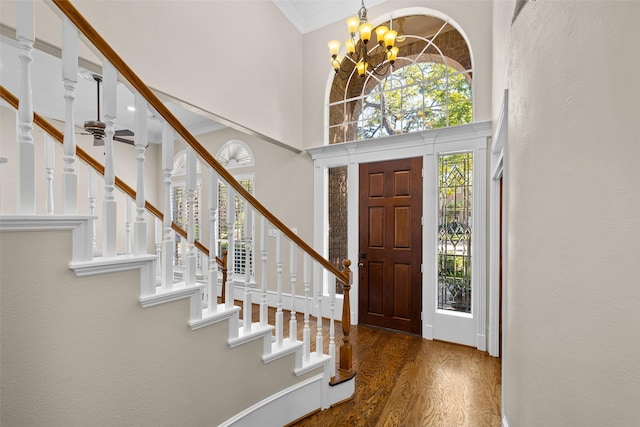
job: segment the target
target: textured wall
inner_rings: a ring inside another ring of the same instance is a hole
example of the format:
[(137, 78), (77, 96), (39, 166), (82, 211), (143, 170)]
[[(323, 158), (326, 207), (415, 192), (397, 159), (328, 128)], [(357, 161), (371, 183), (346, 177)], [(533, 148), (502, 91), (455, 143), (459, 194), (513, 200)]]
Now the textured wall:
[(540, 0), (527, 4), (511, 29), (506, 58), (506, 80), (510, 91), (508, 141), (508, 266), (506, 302), (507, 307), (503, 386), (505, 399), (504, 410), (510, 426), (625, 426), (638, 424), (640, 387), (640, 291), (637, 268), (639, 259), (637, 245), (640, 238), (637, 162), (640, 155), (640, 106), (640, 81), (635, 76), (640, 65), (640, 52), (638, 48), (640, 8), (639, 2), (561, 2)]

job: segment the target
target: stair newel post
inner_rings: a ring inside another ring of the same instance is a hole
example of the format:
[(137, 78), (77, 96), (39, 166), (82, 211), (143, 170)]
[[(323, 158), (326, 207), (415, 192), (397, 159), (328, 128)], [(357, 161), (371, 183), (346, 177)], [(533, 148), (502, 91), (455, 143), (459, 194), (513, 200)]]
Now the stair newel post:
[[(87, 167), (88, 171), (88, 182), (87, 187), (89, 207), (89, 215), (93, 217), (94, 215), (95, 217), (96, 201), (97, 185), (96, 172), (94, 168), (88, 165)], [(98, 253), (96, 233), (96, 226), (95, 219), (91, 218), (89, 228), (91, 234), (92, 246), (92, 254), (95, 255)]]
[[(316, 356), (323, 356), (323, 319), (322, 308), (323, 286), (322, 274), (314, 274), (314, 278), (319, 276), (321, 279), (315, 284), (316, 302), (317, 310), (316, 333)], [(314, 269), (318, 269), (318, 264), (314, 262)]]
[(343, 270), (347, 278), (347, 282), (343, 284), (344, 299), (343, 302), (342, 318), (341, 322), (343, 331), (343, 343), (340, 348), (340, 359), (339, 370), (350, 375), (352, 372), (352, 347), (349, 336), (351, 323), (350, 315), (351, 311), (350, 303), (351, 271), (350, 269), (351, 261), (347, 259), (343, 261), (344, 270)]
[(34, 14), (33, 1), (16, 1), (17, 35), (19, 50), (18, 54), (21, 65), (20, 90), (20, 99), (18, 111), (19, 174), (18, 183), (19, 187), (18, 198), (18, 213), (25, 214), (35, 214), (35, 152), (33, 140), (33, 111), (31, 65), (33, 61), (32, 55), (34, 39)]
[(63, 189), (63, 212), (66, 214), (75, 214), (77, 211), (77, 191), (78, 179), (76, 159), (76, 145), (74, 111), (75, 92), (78, 78), (78, 31), (68, 18), (63, 18), (63, 24), (62, 74), (64, 87), (65, 109), (65, 129), (63, 143), (64, 148)]
[(136, 202), (136, 217), (134, 233), (135, 238), (134, 249), (137, 255), (147, 254), (147, 229), (145, 199), (145, 183), (144, 174), (145, 154), (147, 143), (147, 102), (140, 94), (136, 93), (135, 100), (135, 118), (136, 124), (135, 129), (134, 142), (136, 155), (137, 167)]
[(282, 277), (283, 265), (282, 260), (281, 231), (276, 228), (276, 258), (277, 290), (277, 304), (275, 324), (276, 322), (276, 341), (277, 347), (282, 347), (283, 343), (283, 322), (284, 318), (282, 308), (283, 303), (282, 298)]
[(260, 221), (261, 237), (260, 241), (261, 257), (261, 290), (260, 313), (260, 322), (261, 326), (266, 326), (268, 322), (267, 286), (268, 265), (267, 262), (268, 259), (267, 254), (267, 237), (268, 233), (266, 220), (264, 216), (261, 216)]
[(251, 275), (250, 260), (253, 259), (252, 254), (252, 243), (251, 239), (252, 233), (252, 229), (253, 207), (246, 201), (244, 202), (245, 210), (245, 222), (244, 226), (245, 232), (245, 247), (244, 282), (245, 280), (244, 289), (243, 314), (243, 326), (245, 332), (250, 332), (252, 323), (252, 312)]
[(187, 238), (185, 264), (185, 285), (194, 285), (196, 282), (196, 256), (194, 243), (195, 243), (196, 222), (195, 213), (195, 198), (197, 171), (197, 161), (195, 151), (191, 148), (187, 146), (186, 155), (186, 184), (187, 206)]
[(304, 353), (305, 361), (310, 361), (310, 320), (311, 302), (312, 298), (310, 295), (310, 279), (311, 259), (309, 254), (305, 252), (304, 255), (304, 269), (303, 273), (304, 287), (305, 303), (304, 322), (303, 331)]
[(45, 171), (47, 183), (47, 201), (46, 210), (47, 214), (54, 214), (54, 196), (53, 185), (54, 163), (54, 142), (50, 135), (45, 134), (44, 139), (44, 147), (45, 167)]
[(103, 75), (104, 84), (103, 97), (105, 124), (104, 150), (105, 154), (105, 171), (104, 175), (105, 187), (105, 191), (103, 207), (103, 257), (116, 257), (117, 210), (117, 205), (114, 192), (115, 188), (115, 179), (113, 146), (114, 126), (117, 113), (116, 99), (117, 83), (117, 72), (114, 66), (105, 60), (103, 68), (104, 77)]
[[(218, 207), (219, 203), (218, 196), (218, 174), (213, 168), (209, 168), (209, 184), (208, 188), (209, 192), (208, 202), (209, 214), (209, 249), (207, 291), (207, 312), (217, 312), (217, 298), (218, 290), (217, 286), (218, 280), (218, 265), (216, 259), (217, 250), (218, 216)], [(224, 288), (225, 284), (223, 281), (222, 285)]]
[(174, 131), (168, 123), (164, 121), (163, 125), (162, 142), (163, 185), (163, 191), (164, 195), (163, 206), (164, 215), (163, 216), (162, 263), (162, 269), (161, 280), (162, 288), (166, 290), (172, 288), (174, 275), (173, 269), (174, 241), (172, 228), (171, 203), (171, 178), (173, 167), (173, 159)]
[(225, 294), (225, 305), (227, 309), (231, 309), (234, 305), (234, 300), (233, 277), (235, 271), (234, 267), (235, 249), (235, 241), (234, 237), (235, 233), (234, 225), (235, 219), (235, 190), (228, 184), (226, 185), (227, 195), (227, 210), (226, 214), (227, 232), (227, 280), (225, 284), (226, 291)]
[(335, 343), (335, 311), (336, 289), (336, 280), (333, 274), (329, 273), (329, 296), (330, 294), (329, 303), (329, 315), (330, 319), (329, 334), (329, 354), (332, 359), (333, 363), (331, 363), (329, 369), (330, 371), (329, 376), (331, 377), (335, 376), (336, 344)]
[[(296, 300), (297, 262), (297, 248), (296, 244), (292, 241), (290, 241), (290, 267), (291, 289), (291, 309), (290, 313), (289, 336), (291, 341), (295, 341), (297, 338), (297, 315), (295, 307)], [(291, 229), (295, 234), (296, 230)]]

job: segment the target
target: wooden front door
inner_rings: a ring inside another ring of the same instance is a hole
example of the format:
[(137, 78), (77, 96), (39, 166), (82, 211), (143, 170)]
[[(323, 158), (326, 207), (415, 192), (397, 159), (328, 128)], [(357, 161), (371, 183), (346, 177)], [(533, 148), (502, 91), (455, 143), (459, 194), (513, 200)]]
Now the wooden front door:
[(359, 323), (398, 330), (421, 335), (422, 287), (421, 269), (422, 255), (422, 157), (361, 164), (359, 174), (360, 195), (359, 199)]

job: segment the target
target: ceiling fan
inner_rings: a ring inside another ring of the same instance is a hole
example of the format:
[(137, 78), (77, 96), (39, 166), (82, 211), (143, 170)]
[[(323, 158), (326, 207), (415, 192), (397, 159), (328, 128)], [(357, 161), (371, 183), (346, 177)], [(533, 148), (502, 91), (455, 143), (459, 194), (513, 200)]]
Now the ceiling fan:
[[(93, 78), (96, 82), (97, 86), (97, 120), (90, 120), (84, 122), (85, 135), (93, 135), (94, 139), (94, 146), (104, 146), (105, 128), (105, 123), (100, 120), (100, 84), (102, 81), (102, 77), (94, 73)], [(116, 130), (113, 137), (113, 140), (132, 145), (136, 145), (132, 139), (122, 138), (126, 136), (131, 137), (135, 135), (133, 131), (126, 129)]]

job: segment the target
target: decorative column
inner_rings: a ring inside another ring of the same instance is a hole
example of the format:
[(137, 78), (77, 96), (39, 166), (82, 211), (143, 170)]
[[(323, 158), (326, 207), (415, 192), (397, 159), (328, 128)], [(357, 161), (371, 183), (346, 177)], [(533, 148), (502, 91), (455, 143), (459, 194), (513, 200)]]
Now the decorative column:
[(125, 216), (125, 254), (131, 254), (132, 250), (131, 239), (132, 235), (131, 231), (132, 227), (132, 200), (127, 196), (125, 196), (125, 211), (126, 209)]
[(63, 143), (64, 144), (63, 192), (63, 212), (66, 214), (73, 214), (77, 213), (77, 188), (78, 178), (76, 160), (75, 124), (73, 107), (75, 99), (75, 91), (77, 82), (78, 70), (78, 51), (77, 47), (78, 35), (77, 30), (68, 18), (63, 18), (63, 27), (62, 72), (64, 88), (65, 107), (65, 127)]
[(19, 187), (18, 198), (18, 214), (35, 214), (35, 156), (33, 138), (33, 110), (31, 64), (34, 60), (32, 55), (34, 39), (34, 18), (33, 1), (26, 0), (16, 2), (17, 36), (21, 69), (18, 116), (18, 132), (19, 154), (18, 168), (19, 172), (18, 183)]
[[(316, 334), (316, 356), (322, 356), (323, 352), (323, 333), (322, 328), (323, 324), (322, 305), (323, 285), (323, 281), (322, 279), (316, 284), (316, 299), (317, 309)], [(314, 263), (314, 267), (317, 271), (319, 265)], [(322, 278), (322, 273), (320, 274), (320, 278)], [(318, 277), (317, 273), (314, 277)]]
[(174, 245), (172, 226), (171, 205), (171, 178), (173, 166), (173, 156), (174, 132), (168, 123), (163, 122), (162, 147), (163, 180), (164, 202), (162, 253), (162, 274), (161, 280), (162, 288), (166, 290), (172, 288), (173, 284), (173, 267)]
[(136, 94), (135, 99), (135, 118), (136, 122), (135, 133), (135, 146), (137, 165), (136, 205), (136, 218), (134, 234), (134, 250), (137, 255), (147, 254), (147, 227), (145, 201), (145, 189), (144, 172), (145, 152), (147, 144), (147, 102), (140, 94)]
[[(333, 361), (337, 360), (336, 359), (335, 330), (335, 319), (334, 321), (335, 313), (336, 285), (336, 280), (333, 274), (329, 273), (329, 293), (330, 297), (329, 302), (329, 315), (330, 319), (329, 336), (329, 354)], [(331, 377), (335, 376), (335, 362), (330, 364), (330, 375)]]
[(102, 256), (108, 258), (116, 256), (117, 210), (117, 205), (114, 192), (115, 188), (115, 180), (113, 147), (114, 125), (117, 113), (116, 101), (117, 79), (117, 72), (114, 66), (108, 62), (105, 62), (103, 67), (104, 79), (103, 101), (105, 114), (105, 135), (104, 139), (105, 165), (104, 182), (105, 180), (105, 191), (103, 207), (103, 237)]

